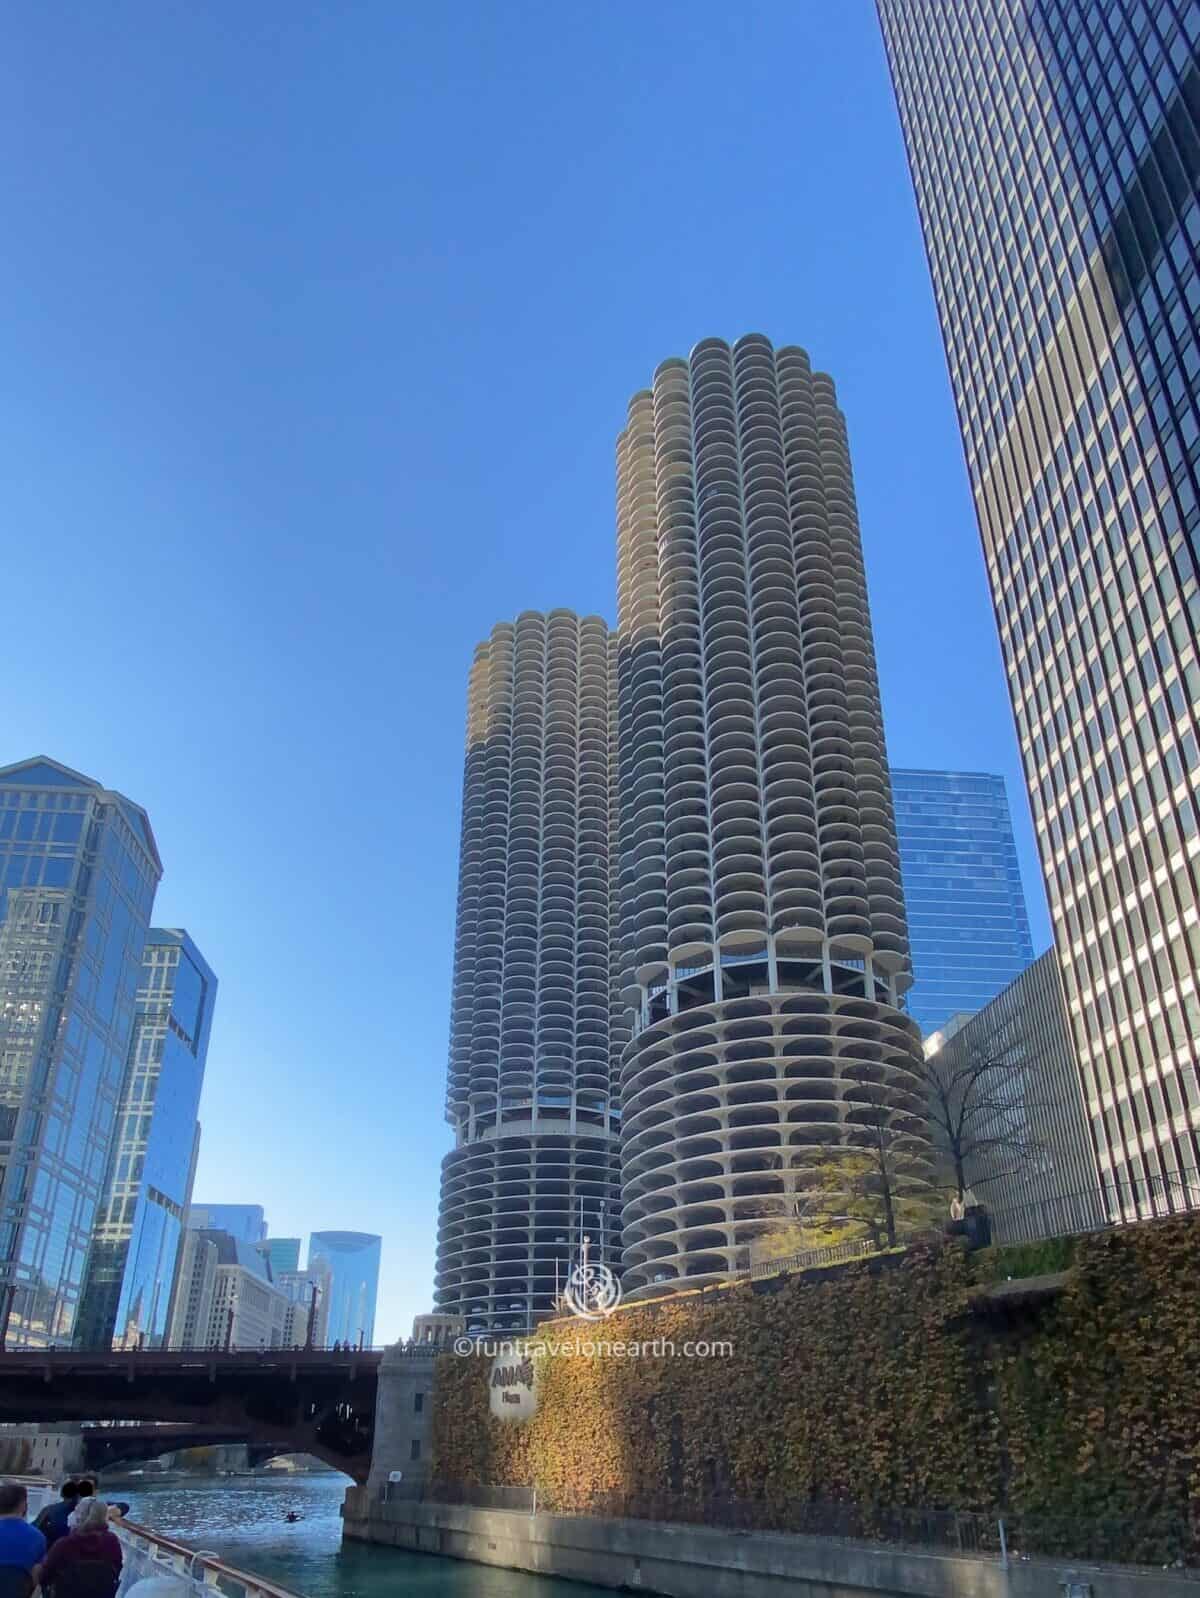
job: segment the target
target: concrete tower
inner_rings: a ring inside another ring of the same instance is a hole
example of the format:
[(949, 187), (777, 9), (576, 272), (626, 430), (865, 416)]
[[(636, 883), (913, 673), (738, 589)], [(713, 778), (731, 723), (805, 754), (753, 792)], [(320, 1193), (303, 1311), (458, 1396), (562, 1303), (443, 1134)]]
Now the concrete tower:
[(457, 1143), (443, 1163), (435, 1300), (438, 1311), (462, 1316), (470, 1330), (523, 1330), (549, 1310), (577, 1255), (582, 1233), (590, 1237), (595, 1258), (618, 1264), (618, 1124), (611, 1064), (623, 1039), (615, 1019), (610, 854), (610, 642), (605, 621), (558, 610), (499, 625), (476, 652), (470, 677), (447, 1112)]
[(618, 448), (619, 947), (622, 995), (635, 1019), (621, 1067), (624, 1285), (627, 1298), (714, 1279), (747, 1262), (752, 1239), (797, 1212), (807, 1172), (833, 1148), (865, 1142), (882, 1123), (893, 1150), (919, 1165), (927, 1149), (917, 1081), (918, 1029), (896, 1006), (911, 980), (893, 812), (846, 435), (830, 377), (812, 372), (805, 352), (750, 335), (731, 347), (714, 339), (659, 367), (652, 389), (635, 395)]

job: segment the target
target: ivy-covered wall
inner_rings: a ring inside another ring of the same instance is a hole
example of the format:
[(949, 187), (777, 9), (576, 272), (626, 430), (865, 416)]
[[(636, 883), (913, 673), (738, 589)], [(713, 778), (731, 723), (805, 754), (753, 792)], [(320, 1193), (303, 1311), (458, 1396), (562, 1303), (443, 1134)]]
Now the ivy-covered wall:
[[(599, 1326), (563, 1320), (541, 1328), (543, 1339), (675, 1343), (676, 1356), (540, 1355), (537, 1413), (526, 1423), (501, 1422), (489, 1416), (490, 1358), (445, 1356), (439, 1363), (433, 1422), (433, 1480), (464, 1484), (535, 1485), (546, 1508), (581, 1509), (611, 1493), (749, 1499), (784, 1507), (799, 1499), (1117, 1519), (1200, 1512), (1200, 1218), (1148, 1224), (1077, 1241), (1069, 1252), (1070, 1278), (1061, 1295), (1000, 1310), (977, 1305), (982, 1285), (1006, 1280), (1004, 1251), (971, 1257), (951, 1246), (789, 1278), (773, 1293), (755, 1293), (745, 1284), (721, 1292), (623, 1309)], [(731, 1356), (684, 1357), (683, 1344), (698, 1340), (733, 1343)]]

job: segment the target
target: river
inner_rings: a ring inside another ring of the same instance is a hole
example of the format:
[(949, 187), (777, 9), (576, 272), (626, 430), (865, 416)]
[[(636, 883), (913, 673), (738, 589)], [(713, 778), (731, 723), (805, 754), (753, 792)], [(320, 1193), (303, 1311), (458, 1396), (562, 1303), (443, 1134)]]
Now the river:
[[(241, 1568), (277, 1582), (305, 1598), (500, 1598), (612, 1598), (611, 1590), (353, 1542), (342, 1545), (339, 1509), (348, 1478), (333, 1473), (283, 1477), (232, 1477), (112, 1486), (105, 1496), (130, 1504), (130, 1518), (192, 1547), (214, 1553)], [(283, 1518), (292, 1509), (303, 1517), (292, 1525)]]

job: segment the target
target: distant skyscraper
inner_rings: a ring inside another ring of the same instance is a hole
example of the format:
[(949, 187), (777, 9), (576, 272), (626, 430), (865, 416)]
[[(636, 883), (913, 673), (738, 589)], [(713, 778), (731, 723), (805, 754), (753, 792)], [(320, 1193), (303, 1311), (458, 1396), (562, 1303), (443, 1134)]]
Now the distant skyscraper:
[(924, 231), (1050, 898), (1067, 999), (1103, 1176), (1123, 1184), (1134, 1213), (1192, 1203), (1187, 1174), (1200, 1166), (1200, 1033), (1197, 790), (1200, 773), (1200, 590), (1197, 586), (1200, 437), (1200, 57), (1200, 0), (878, 0)]
[(298, 1271), (301, 1246), (301, 1238), (284, 1238), (268, 1237), (258, 1244), (259, 1249), (268, 1262), (273, 1280), (278, 1279), (282, 1274)]
[(265, 1259), (254, 1245), (222, 1229), (188, 1229), (181, 1253), (179, 1274), (169, 1336), (171, 1348), (220, 1347), (248, 1349), (282, 1347), (286, 1342), (292, 1307), (288, 1295), (270, 1282)]
[(239, 1241), (254, 1244), (262, 1242), (267, 1237), (267, 1225), (262, 1206), (243, 1204), (211, 1204), (193, 1203), (189, 1218), (189, 1226), (196, 1229), (211, 1229), (224, 1231)]
[(893, 769), (891, 779), (914, 978), (906, 1006), (926, 1034), (938, 1029), (956, 1013), (973, 1013), (984, 1006), (1033, 961), (1033, 950), (1003, 777), (987, 774)]
[(623, 998), (633, 1009), (634, 1037), (622, 1055), (624, 1291), (636, 1297), (718, 1279), (747, 1261), (757, 1238), (794, 1220), (809, 1174), (834, 1149), (853, 1147), (887, 1127), (893, 1162), (928, 1160), (917, 1027), (898, 1007), (911, 979), (894, 819), (846, 430), (829, 375), (812, 372), (806, 352), (752, 334), (730, 345), (711, 338), (657, 368), (652, 389), (634, 395), (618, 446), (618, 654), (619, 938)]
[(129, 1050), (143, 949), (161, 865), (148, 818), (139, 805), (54, 761), (38, 758), (0, 769), (0, 1336), (9, 1346), (69, 1346), (75, 1335), (86, 1261), (100, 1202)]
[(325, 1333), (327, 1343), (372, 1345), (382, 1241), (378, 1235), (343, 1231), (311, 1233), (307, 1266), (309, 1273), (327, 1275), (329, 1280), (326, 1296)]
[(283, 1271), (274, 1277), (275, 1284), (288, 1300), (289, 1306), (284, 1338), (285, 1346), (310, 1345), (315, 1348), (328, 1348), (330, 1341), (327, 1332), (330, 1303), (330, 1279), (327, 1271), (319, 1261), (315, 1269)]
[(614, 1024), (610, 850), (610, 642), (604, 620), (557, 610), (498, 625), (476, 651), (470, 677), (447, 1111), (457, 1142), (443, 1161), (435, 1299), (438, 1311), (462, 1316), (470, 1328), (522, 1331), (551, 1309), (587, 1234), (597, 1260), (619, 1267), (618, 1118), (612, 1061), (624, 1035)]
[(109, 1156), (104, 1199), (97, 1214), (75, 1342), (90, 1348), (162, 1346), (167, 1333), (170, 1296), (185, 1222), (198, 1108), (217, 981), (186, 931), (151, 928), (146, 940), (134, 1025), (116, 1130)]

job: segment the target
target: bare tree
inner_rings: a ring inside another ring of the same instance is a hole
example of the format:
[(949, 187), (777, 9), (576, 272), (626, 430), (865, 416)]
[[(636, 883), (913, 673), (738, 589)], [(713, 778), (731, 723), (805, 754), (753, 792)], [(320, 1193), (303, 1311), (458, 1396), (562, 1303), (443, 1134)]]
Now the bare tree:
[(967, 1191), (1014, 1175), (1046, 1156), (1046, 1145), (1038, 1136), (1033, 1112), (1046, 1107), (1046, 1102), (1030, 1097), (1028, 1074), (1021, 1062), (1010, 1057), (972, 1058), (948, 1047), (925, 1059), (918, 1072), (928, 1094), (928, 1112), (936, 1146), (949, 1166), (950, 1182), (940, 1182), (962, 1200)]

